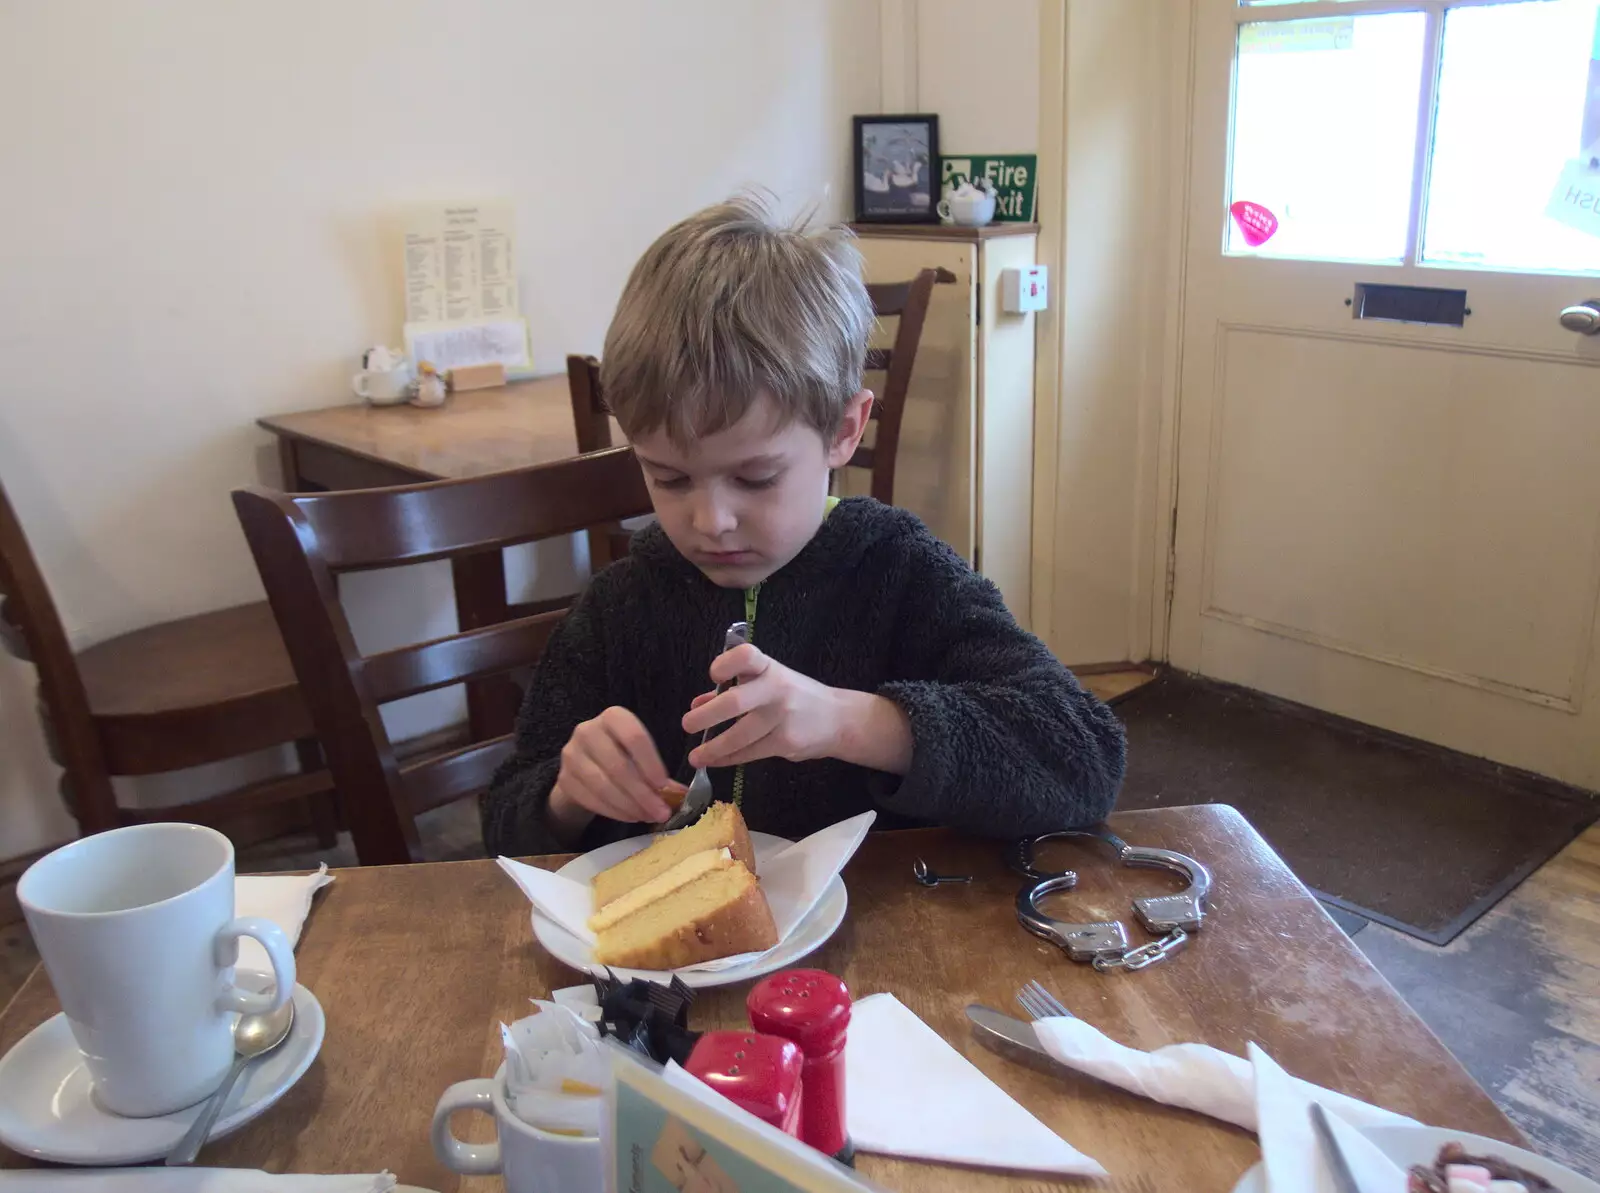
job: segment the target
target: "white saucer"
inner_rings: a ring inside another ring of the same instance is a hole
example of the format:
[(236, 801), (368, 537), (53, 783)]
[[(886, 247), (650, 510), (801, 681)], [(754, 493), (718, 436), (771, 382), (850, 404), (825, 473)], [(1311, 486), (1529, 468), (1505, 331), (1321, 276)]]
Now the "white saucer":
[[(788, 967), (820, 947), (834, 934), (844, 917), (849, 902), (842, 877), (835, 875), (817, 902), (790, 935), (778, 945), (744, 963), (713, 970), (658, 971), (612, 968), (610, 972), (623, 979), (641, 978), (662, 983), (670, 981), (674, 973), (689, 987), (706, 988), (748, 981)], [(581, 972), (603, 974), (607, 968), (596, 963), (590, 946), (534, 909), (532, 919), (535, 936), (553, 957)], [(647, 835), (611, 843), (575, 858), (556, 872), (563, 876), (586, 884), (597, 874), (647, 846), (652, 838)], [(792, 844), (788, 839), (751, 831), (750, 837), (758, 868), (762, 862)]]
[[(1567, 1193), (1600, 1193), (1600, 1185), (1559, 1164), (1512, 1145), (1468, 1133), (1427, 1126), (1373, 1126), (1359, 1129), (1386, 1157), (1404, 1170), (1415, 1164), (1432, 1164), (1443, 1146), (1452, 1141), (1461, 1143), (1470, 1154), (1497, 1156), (1545, 1179)], [(1264, 1166), (1257, 1164), (1247, 1171), (1235, 1186), (1234, 1193), (1266, 1193), (1267, 1188)]]
[[(165, 1156), (199, 1115), (203, 1103), (155, 1118), (125, 1118), (103, 1110), (92, 1097), (89, 1075), (64, 1015), (58, 1014), (28, 1034), (0, 1060), (0, 1142), (22, 1155), (53, 1162), (84, 1165), (138, 1164)], [(294, 991), (295, 1019), (289, 1037), (274, 1051), (245, 1069), (208, 1139), (217, 1140), (260, 1116), (287, 1092), (307, 1070), (320, 1050), (327, 1026), (323, 1010), (311, 991), (297, 984)], [(245, 988), (263, 989), (270, 985), (270, 976), (240, 972), (237, 982)]]

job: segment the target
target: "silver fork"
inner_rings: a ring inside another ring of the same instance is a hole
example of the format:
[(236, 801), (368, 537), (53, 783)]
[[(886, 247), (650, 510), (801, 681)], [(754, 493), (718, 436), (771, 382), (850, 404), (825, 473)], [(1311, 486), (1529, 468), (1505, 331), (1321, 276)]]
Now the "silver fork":
[[(662, 826), (661, 831), (669, 831), (685, 827), (696, 821), (712, 802), (713, 788), (706, 768), (700, 767), (695, 771), (687, 792), (677, 811)], [(749, 642), (749, 624), (742, 621), (731, 624), (725, 635), (724, 652)], [(704, 745), (711, 731), (710, 727), (702, 733), (700, 744)], [(716, 693), (721, 694), (730, 685), (726, 683), (717, 686)]]
[(1027, 984), (1020, 988), (1016, 996), (1016, 1001), (1028, 1015), (1030, 1019), (1035, 1021), (1054, 1017), (1073, 1018), (1071, 1012), (1048, 990), (1038, 982), (1030, 980)]

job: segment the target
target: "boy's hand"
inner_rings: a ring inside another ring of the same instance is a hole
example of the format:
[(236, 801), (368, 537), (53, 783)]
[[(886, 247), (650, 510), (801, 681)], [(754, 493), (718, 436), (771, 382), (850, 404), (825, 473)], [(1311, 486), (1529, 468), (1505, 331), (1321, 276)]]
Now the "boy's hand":
[(576, 821), (581, 810), (622, 822), (662, 822), (672, 814), (660, 792), (681, 787), (670, 780), (648, 731), (631, 711), (614, 705), (593, 719), (579, 724), (562, 751), (560, 771), (551, 796), (551, 817), (563, 821)]
[(909, 721), (896, 704), (874, 694), (828, 687), (779, 663), (748, 644), (723, 653), (713, 663), (709, 675), (716, 685), (736, 679), (738, 684), (719, 694), (712, 692), (696, 697), (683, 720), (684, 730), (692, 735), (739, 717), (736, 723), (690, 752), (688, 760), (692, 766), (723, 767), (773, 757), (796, 761), (831, 757), (898, 774), (907, 773), (913, 747)]

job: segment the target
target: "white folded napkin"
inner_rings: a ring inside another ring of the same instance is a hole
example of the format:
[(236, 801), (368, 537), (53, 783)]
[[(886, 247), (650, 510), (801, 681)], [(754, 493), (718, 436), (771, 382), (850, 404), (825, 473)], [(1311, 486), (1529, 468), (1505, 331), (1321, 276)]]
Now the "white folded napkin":
[(1253, 1042), (1248, 1048), (1253, 1073), (1259, 1137), (1269, 1193), (1341, 1193), (1309, 1116), (1312, 1102), (1321, 1102), (1329, 1124), (1360, 1189), (1406, 1189), (1406, 1174), (1318, 1096), (1316, 1087), (1290, 1076)]
[(395, 1187), (396, 1179), (391, 1173), (338, 1175), (272, 1174), (263, 1171), (188, 1167), (170, 1168), (146, 1167), (129, 1169), (0, 1172), (0, 1193), (189, 1193), (385, 1193)]
[[(238, 876), (235, 880), (235, 916), (263, 916), (278, 924), (294, 947), (297, 943), (317, 890), (334, 881), (324, 863), (316, 873), (308, 875), (268, 876)], [(271, 965), (263, 948), (253, 939), (240, 938), (237, 965), (239, 969), (270, 973)]]
[(1085, 1176), (1106, 1176), (1102, 1165), (1078, 1151), (1021, 1106), (890, 993), (861, 998), (854, 1003), (846, 1046), (846, 1116), (850, 1138), (858, 1150), (948, 1163)]
[[(870, 811), (829, 826), (758, 861), (759, 879), (775, 922), (780, 943), (791, 934), (820, 899), (832, 879), (852, 857), (877, 815)], [(525, 894), (541, 916), (556, 923), (585, 944), (592, 946), (596, 937), (586, 924), (594, 909), (590, 882), (572, 879), (501, 856), (497, 862)], [(746, 962), (762, 954), (744, 954), (684, 967), (684, 972), (717, 970)], [(640, 849), (648, 845), (648, 839), (641, 838)]]
[[(1032, 1024), (1041, 1046), (1060, 1063), (1146, 1098), (1199, 1112), (1253, 1131), (1258, 1129), (1254, 1071), (1249, 1061), (1206, 1045), (1182, 1042), (1145, 1052), (1116, 1043), (1089, 1024), (1077, 1018), (1056, 1017), (1038, 1021)], [(1387, 1125), (1416, 1125), (1415, 1120), (1310, 1083), (1295, 1079), (1308, 1095), (1356, 1126)]]

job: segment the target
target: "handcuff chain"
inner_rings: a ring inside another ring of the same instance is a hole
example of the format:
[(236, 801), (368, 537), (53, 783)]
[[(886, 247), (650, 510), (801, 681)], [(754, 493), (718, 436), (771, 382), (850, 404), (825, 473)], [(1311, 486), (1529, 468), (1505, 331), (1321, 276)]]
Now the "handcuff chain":
[(1133, 949), (1117, 957), (1095, 957), (1091, 963), (1097, 972), (1107, 972), (1121, 968), (1137, 971), (1163, 960), (1183, 947), (1190, 936), (1181, 928), (1175, 928), (1165, 936)]

